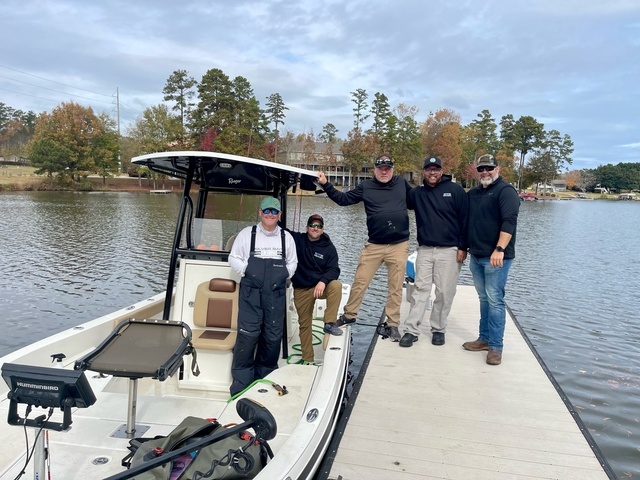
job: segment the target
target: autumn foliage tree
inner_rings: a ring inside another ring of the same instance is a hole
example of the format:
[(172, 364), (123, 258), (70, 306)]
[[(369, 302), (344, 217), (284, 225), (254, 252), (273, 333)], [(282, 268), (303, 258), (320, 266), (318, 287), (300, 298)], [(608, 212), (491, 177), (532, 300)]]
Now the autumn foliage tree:
[(507, 148), (502, 148), (494, 155), (500, 168), (500, 176), (506, 181), (513, 184), (517, 182), (519, 173), (518, 170), (518, 166), (519, 158), (516, 157), (511, 149)]
[(461, 163), (462, 159), (462, 153), (460, 123), (460, 115), (448, 109), (441, 109), (432, 114), (421, 124), (420, 129), (422, 136), (422, 146), (424, 156), (436, 156), (440, 158), (443, 164), (443, 170), (448, 173), (455, 172)]
[(345, 169), (350, 175), (352, 177), (360, 171), (366, 162), (370, 161), (373, 156), (370, 139), (363, 135), (359, 129), (354, 127), (347, 133), (347, 139), (343, 144), (341, 149)]
[(564, 173), (564, 178), (566, 185), (567, 189), (572, 190), (578, 188), (581, 180), (581, 170), (572, 170)]
[[(169, 150), (173, 144), (180, 144), (182, 137), (182, 127), (180, 117), (171, 113), (166, 105), (161, 104), (146, 108), (141, 116), (136, 120), (134, 125), (129, 130), (128, 135), (138, 144), (138, 150), (137, 154), (145, 154)], [(185, 148), (181, 147), (176, 150), (182, 150)]]
[(420, 164), (422, 153), (421, 142), (419, 126), (415, 118), (418, 113), (418, 108), (414, 106), (410, 106), (400, 103), (393, 109), (391, 118), (395, 118), (394, 126), (389, 128), (388, 135), (390, 139), (387, 151), (392, 154), (395, 164), (394, 169), (397, 173), (416, 172), (416, 167)]
[(34, 132), (36, 115), (33, 111), (25, 112), (14, 109), (5, 104), (0, 101), (0, 157), (8, 158), (12, 156), (22, 157), (27, 155), (25, 146), (26, 147)]
[(284, 130), (280, 136), (279, 134), (278, 148), (281, 153), (285, 155), (286, 158), (288, 158), (298, 144), (297, 136), (290, 130)]
[(307, 168), (315, 163), (316, 159), (315, 155), (316, 147), (315, 136), (313, 130), (310, 130), (308, 133), (302, 134), (298, 136), (298, 141), (302, 146), (302, 156), (300, 160), (303, 164), (303, 168)]
[(38, 173), (56, 174), (61, 177), (76, 180), (91, 173), (107, 175), (117, 172), (118, 165), (119, 147), (117, 143), (112, 141), (114, 131), (92, 112), (91, 107), (83, 107), (71, 101), (55, 108), (50, 114), (44, 113), (37, 118), (33, 137), (29, 150), (29, 156)]

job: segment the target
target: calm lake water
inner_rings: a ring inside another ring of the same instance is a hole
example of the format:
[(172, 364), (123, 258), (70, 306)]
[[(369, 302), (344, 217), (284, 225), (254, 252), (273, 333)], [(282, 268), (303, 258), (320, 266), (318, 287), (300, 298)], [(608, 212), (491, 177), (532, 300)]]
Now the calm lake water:
[[(640, 316), (640, 202), (590, 201), (524, 202), (519, 219), (516, 255), (507, 286), (507, 302), (621, 480), (640, 477)], [(179, 196), (132, 193), (86, 193), (24, 192), (0, 194), (0, 233), (4, 268), (0, 283), (0, 327), (5, 334), (0, 337), (0, 356), (24, 345), (145, 298), (164, 288)], [(343, 281), (351, 282), (366, 233), (363, 206), (339, 207), (326, 198), (304, 198), (300, 211), (292, 206), (288, 217), (305, 219), (312, 213), (321, 212), (340, 255)], [(381, 269), (374, 279), (361, 308), (362, 325), (354, 327), (354, 369), (358, 370), (372, 334), (386, 297), (385, 271)], [(472, 284), (467, 264), (462, 270), (461, 283)], [(504, 356), (508, 362), (508, 344)]]

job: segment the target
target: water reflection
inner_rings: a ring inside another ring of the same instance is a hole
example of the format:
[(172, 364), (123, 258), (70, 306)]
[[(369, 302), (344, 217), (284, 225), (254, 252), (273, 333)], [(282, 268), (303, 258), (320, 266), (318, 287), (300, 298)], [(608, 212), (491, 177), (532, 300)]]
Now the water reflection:
[[(544, 360), (576, 408), (620, 478), (629, 478), (640, 472), (637, 438), (640, 434), (640, 344), (637, 333), (640, 304), (638, 273), (640, 266), (640, 202), (555, 202), (524, 202), (519, 218), (517, 254), (507, 285), (507, 301)], [(5, 266), (0, 288), (1, 327), (12, 334), (0, 337), (0, 355), (56, 332), (140, 300), (164, 288), (179, 196), (120, 193), (25, 193), (0, 194), (0, 223)], [(326, 231), (332, 238), (339, 253), (343, 281), (351, 282), (366, 235), (363, 206), (339, 207), (326, 198), (306, 197), (301, 206), (291, 201), (287, 214), (297, 230), (302, 230), (309, 215), (319, 212), (325, 219)], [(354, 369), (358, 370), (378, 319), (387, 297), (384, 266), (375, 276), (362, 305), (359, 316), (361, 323), (354, 327)], [(472, 284), (467, 265), (461, 272), (461, 283)], [(415, 223), (412, 218), (412, 249), (415, 245)], [(508, 362), (508, 344), (504, 356)]]
[(9, 275), (4, 277), (0, 295), (0, 303), (6, 324), (13, 328), (15, 335), (0, 338), (0, 354), (139, 300), (163, 288), (178, 204), (177, 196), (157, 196), (122, 193), (77, 194), (69, 193), (29, 193), (3, 194), (0, 198), (3, 211), (11, 214), (1, 216), (0, 225), (5, 237), (3, 243)]
[(521, 210), (518, 238), (517, 260), (509, 286), (507, 300), (543, 358), (622, 479), (640, 473), (640, 456), (637, 449), (637, 438), (640, 433), (639, 421), (640, 393), (640, 348), (636, 334), (640, 305), (638, 271), (640, 264), (639, 240), (635, 232), (640, 231), (640, 204), (626, 204), (619, 202), (568, 202), (526, 203)]

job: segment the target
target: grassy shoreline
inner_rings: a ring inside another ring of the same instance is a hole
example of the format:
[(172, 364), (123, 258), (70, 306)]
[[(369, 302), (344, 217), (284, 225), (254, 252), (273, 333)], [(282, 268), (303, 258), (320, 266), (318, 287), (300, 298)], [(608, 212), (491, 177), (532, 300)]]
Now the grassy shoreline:
[(34, 167), (18, 166), (1, 166), (0, 171), (0, 191), (88, 191), (138, 191), (147, 192), (151, 190), (167, 190), (182, 191), (182, 185), (178, 179), (167, 179), (155, 182), (150, 179), (124, 176), (103, 178), (98, 176), (89, 176), (77, 185), (67, 186), (62, 186), (54, 179), (41, 175), (34, 175)]

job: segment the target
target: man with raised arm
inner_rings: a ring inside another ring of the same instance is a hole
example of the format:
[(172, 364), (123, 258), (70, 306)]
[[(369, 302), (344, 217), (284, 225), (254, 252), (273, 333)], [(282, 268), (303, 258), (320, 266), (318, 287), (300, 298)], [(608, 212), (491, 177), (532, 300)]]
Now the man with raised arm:
[(374, 177), (363, 181), (352, 190), (347, 192), (340, 192), (328, 181), (324, 172), (318, 172), (318, 181), (329, 198), (342, 207), (363, 202), (365, 207), (368, 237), (360, 254), (349, 298), (337, 323), (339, 326), (355, 323), (357, 315), (366, 291), (378, 268), (384, 263), (387, 268), (388, 292), (385, 309), (388, 336), (393, 341), (399, 341), (401, 337), (398, 328), (400, 321), (400, 309), (406, 265), (409, 248), (409, 218), (407, 208), (407, 194), (411, 187), (404, 178), (393, 174), (394, 163), (391, 155), (383, 154), (374, 160)]

